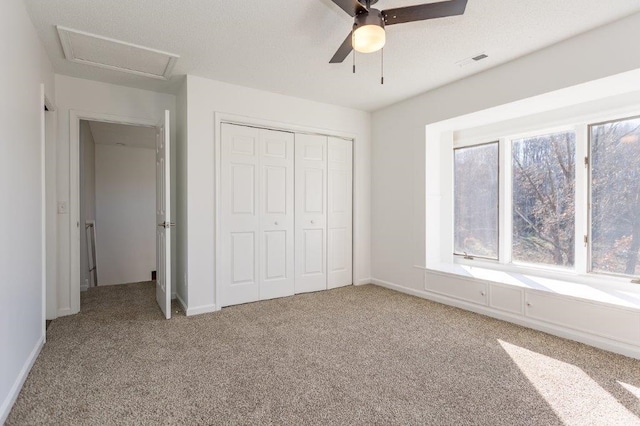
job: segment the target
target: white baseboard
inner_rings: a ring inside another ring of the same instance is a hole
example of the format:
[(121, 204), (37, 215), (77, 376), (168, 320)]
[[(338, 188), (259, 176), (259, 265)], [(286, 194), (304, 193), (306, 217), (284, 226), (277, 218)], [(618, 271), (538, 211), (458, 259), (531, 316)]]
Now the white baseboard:
[(86, 287), (85, 285), (81, 285), (80, 290), (82, 292), (88, 291), (89, 288), (88, 284)]
[(216, 311), (216, 308), (214, 304), (210, 304), (212, 305), (206, 305), (195, 307), (186, 307), (185, 311), (187, 316), (197, 315), (202, 314), (214, 312)]
[(585, 344), (633, 358), (640, 359), (640, 347), (609, 339), (557, 325), (536, 320), (522, 315), (512, 314), (500, 311), (487, 306), (478, 305), (450, 297), (425, 291), (407, 287), (386, 281), (372, 278), (372, 283), (376, 285), (400, 292), (469, 311), (512, 323)]
[(176, 297), (175, 297), (178, 302), (185, 313), (186, 314), (188, 310), (187, 308), (187, 304), (184, 301), (179, 294), (176, 293)]
[(364, 279), (360, 279), (355, 282), (355, 285), (362, 285), (371, 284), (372, 282), (372, 278), (362, 278)]
[(44, 344), (44, 336), (41, 336), (34, 347), (14, 383), (5, 399), (0, 406), (0, 424), (4, 424), (21, 390), (28, 375)]

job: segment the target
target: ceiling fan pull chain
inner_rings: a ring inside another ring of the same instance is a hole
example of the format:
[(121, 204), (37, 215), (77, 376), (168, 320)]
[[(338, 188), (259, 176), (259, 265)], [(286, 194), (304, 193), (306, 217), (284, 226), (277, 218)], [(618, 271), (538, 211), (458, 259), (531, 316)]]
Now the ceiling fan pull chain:
[(381, 85), (385, 84), (384, 83), (384, 48), (382, 48), (381, 51)]
[[(353, 53), (353, 72), (355, 75), (356, 69), (356, 51), (354, 48)], [(354, 33), (352, 30), (352, 44), (353, 46)]]

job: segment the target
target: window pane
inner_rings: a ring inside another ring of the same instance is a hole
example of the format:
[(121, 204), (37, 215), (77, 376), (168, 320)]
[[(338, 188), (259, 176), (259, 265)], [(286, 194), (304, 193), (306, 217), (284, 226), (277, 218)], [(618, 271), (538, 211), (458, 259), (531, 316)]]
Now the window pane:
[(640, 118), (636, 118), (609, 123), (591, 126), (590, 136), (592, 165), (591, 175), (592, 229), (592, 271), (629, 275), (640, 275), (639, 253), (640, 249)]
[(455, 212), (454, 225), (454, 249), (457, 254), (466, 254), (481, 257), (498, 258), (498, 142), (484, 145), (458, 149), (454, 150), (454, 208)]
[(514, 140), (512, 144), (513, 194), (513, 220), (512, 257), (514, 261), (563, 266), (574, 266), (575, 211), (575, 132), (563, 132)]

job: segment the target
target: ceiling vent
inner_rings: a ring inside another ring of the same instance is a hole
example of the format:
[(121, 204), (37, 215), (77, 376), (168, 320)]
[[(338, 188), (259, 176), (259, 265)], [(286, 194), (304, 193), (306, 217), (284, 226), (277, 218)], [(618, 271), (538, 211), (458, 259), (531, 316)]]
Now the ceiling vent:
[(108, 38), (68, 28), (56, 26), (66, 59), (73, 62), (95, 66), (163, 80), (168, 80), (179, 57), (178, 55), (160, 51)]
[(482, 60), (488, 58), (488, 55), (484, 53), (480, 53), (472, 57), (467, 58), (457, 62), (455, 63), (460, 67), (465, 67), (474, 63)]

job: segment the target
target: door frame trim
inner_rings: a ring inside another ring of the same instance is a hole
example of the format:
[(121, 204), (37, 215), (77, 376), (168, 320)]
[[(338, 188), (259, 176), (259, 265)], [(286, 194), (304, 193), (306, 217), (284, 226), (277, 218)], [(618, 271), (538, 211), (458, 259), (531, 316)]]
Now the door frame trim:
[(80, 208), (80, 195), (79, 174), (80, 170), (79, 145), (80, 121), (83, 120), (149, 127), (157, 128), (157, 120), (138, 117), (131, 117), (77, 110), (69, 110), (69, 194), (69, 264), (70, 290), (69, 294), (70, 302), (70, 311), (58, 312), (58, 316), (73, 314), (80, 312), (80, 229), (79, 224)]
[(218, 267), (220, 254), (219, 248), (220, 244), (220, 196), (221, 162), (222, 124), (233, 124), (242, 126), (255, 127), (262, 129), (295, 133), (302, 133), (333, 137), (352, 141), (352, 274), (352, 285), (356, 284), (357, 259), (356, 254), (356, 247), (361, 248), (355, 237), (356, 223), (356, 197), (360, 195), (356, 189), (355, 180), (357, 169), (356, 164), (357, 152), (356, 148), (358, 139), (354, 133), (345, 132), (268, 120), (217, 111), (214, 114), (214, 191), (214, 276), (215, 280), (213, 291), (215, 310), (219, 311), (222, 307), (220, 301), (220, 288), (218, 284), (221, 280), (221, 274)]

